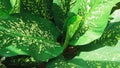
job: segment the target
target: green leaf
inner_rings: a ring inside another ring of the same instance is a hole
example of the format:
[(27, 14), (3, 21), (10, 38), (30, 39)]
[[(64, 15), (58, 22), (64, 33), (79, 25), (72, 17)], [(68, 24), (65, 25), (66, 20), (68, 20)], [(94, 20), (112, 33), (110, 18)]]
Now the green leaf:
[(5, 12), (8, 13), (10, 12), (11, 8), (12, 8), (9, 0), (5, 1), (7, 0), (0, 0), (0, 10)]
[(16, 0), (10, 0), (10, 2), (13, 8), (15, 6), (16, 2)]
[(120, 62), (112, 61), (86, 61), (87, 64), (88, 62), (89, 68), (119, 68), (120, 66)]
[(3, 19), (5, 19), (9, 17), (9, 14), (1, 10), (0, 11), (0, 20)]
[(66, 30), (67, 28), (66, 37), (63, 47), (64, 45), (64, 48), (66, 48), (68, 44), (70, 39), (72, 38), (74, 34), (77, 30), (80, 24), (82, 17), (78, 15), (76, 15), (66, 20), (66, 28), (67, 26)]
[(28, 12), (32, 14), (38, 15), (43, 18), (50, 19), (51, 21), (52, 17), (51, 15), (52, 11), (51, 13), (52, 4), (52, 0), (21, 0), (21, 8), (20, 6), (21, 10), (21, 13), (28, 13)]
[(98, 67), (107, 68), (105, 67), (112, 68), (118, 68), (120, 65), (120, 58), (119, 60), (120, 56), (120, 49), (119, 51), (120, 47), (119, 44), (117, 44), (118, 46), (113, 47), (107, 46), (91, 51), (87, 52), (81, 52), (79, 56), (81, 58), (87, 62), (90, 68), (94, 68)]
[(120, 29), (119, 31), (120, 27), (120, 22), (113, 22), (115, 23), (111, 22), (113, 23), (110, 22), (105, 31), (101, 37), (101, 38), (87, 45), (80, 48), (80, 51), (82, 51), (79, 56), (81, 58), (87, 62), (90, 68), (94, 68), (98, 67), (107, 68), (105, 67), (112, 68), (118, 68), (120, 65), (118, 64), (120, 64), (119, 60), (120, 61), (119, 57), (120, 58), (119, 54), (120, 52), (119, 48), (120, 50)]
[[(1, 37), (0, 44), (0, 54), (4, 54), (3, 53), (1, 49), (6, 48), (10, 46), (15, 47), (13, 48), (17, 50), (16, 51), (20, 50), (20, 48), (22, 52), (25, 52), (23, 53), (19, 53), (13, 54), (13, 52), (12, 52), (8, 54), (4, 53), (5, 55), (3, 56), (6, 56), (17, 55), (26, 53), (31, 56), (35, 58), (35, 59), (39, 61), (39, 60), (46, 61), (54, 57), (55, 57), (60, 54), (63, 50), (63, 48), (56, 42), (57, 40), (57, 36), (58, 38), (59, 33), (56, 27), (49, 21), (45, 19), (40, 18), (36, 16), (28, 14), (18, 14), (13, 17), (9, 17), (9, 18), (4, 20), (0, 20), (1, 21), (0, 26), (0, 39)], [(22, 15), (24, 16), (21, 16)], [(15, 17), (17, 18), (14, 18)]]
[(70, 3), (70, 9), (68, 15), (68, 17), (72, 15), (72, 14), (76, 14), (77, 15), (81, 6), (80, 5), (80, 0), (72, 0)]
[(47, 68), (88, 68), (88, 67), (85, 61), (80, 58), (75, 58), (71, 60), (65, 60), (64, 58), (60, 57), (57, 58), (53, 60), (47, 64)]
[(97, 61), (120, 61), (119, 57), (120, 59), (119, 53), (120, 53), (119, 49), (120, 47), (118, 46), (113, 47), (107, 46), (103, 46), (105, 47), (102, 47), (98, 49), (92, 51), (86, 52), (82, 52), (80, 53), (80, 57), (84, 59), (84, 60)]
[[(62, 30), (62, 27), (64, 32), (64, 27), (67, 27), (63, 24), (65, 23), (66, 24), (66, 22), (65, 22), (67, 18), (68, 19), (71, 18), (73, 16), (78, 14), (78, 11), (80, 7), (80, 3), (79, 5), (80, 1), (81, 0), (66, 0), (68, 1), (63, 0), (59, 1), (60, 0), (53, 0), (53, 4), (52, 9), (53, 15), (55, 22), (55, 23), (59, 28), (60, 29)], [(57, 11), (57, 12), (56, 13), (56, 11)], [(63, 27), (63, 25), (64, 25), (64, 26)]]
[(67, 34), (71, 39), (72, 37), (78, 28), (81, 20), (83, 18), (81, 16), (77, 15), (72, 17), (67, 21)]
[(10, 0), (10, 1), (12, 8), (10, 12), (9, 13), (9, 14), (16, 13), (20, 13), (20, 0)]
[(120, 29), (119, 31), (120, 27), (120, 22), (115, 22), (117, 23), (110, 23), (105, 30), (105, 31), (101, 37), (102, 38), (100, 38), (85, 46), (81, 46), (81, 51), (89, 51), (105, 46), (116, 46), (118, 41), (120, 38)]
[[(17, 48), (17, 47), (12, 46), (8, 46), (8, 47), (0, 49), (0, 56), (5, 56), (9, 57), (17, 55), (28, 55), (28, 53), (22, 50)], [(24, 48), (24, 47), (23, 46), (23, 48)]]
[(112, 23), (116, 22), (120, 22), (120, 9), (116, 10), (111, 14), (112, 19), (113, 18), (110, 22)]
[(113, 6), (119, 1), (117, 0), (113, 0), (115, 1), (108, 1), (98, 4), (99, 5), (95, 4), (95, 5), (88, 14), (85, 19), (84, 23), (83, 27), (84, 26), (88, 27), (87, 31), (81, 36), (77, 39), (73, 39), (70, 43), (72, 45), (76, 45), (74, 46), (79, 45), (84, 45), (90, 43), (99, 38), (100, 38), (103, 33), (105, 28), (106, 28), (108, 19), (109, 17), (109, 15)]
[[(65, 18), (66, 18), (67, 8), (69, 4), (64, 0), (53, 0), (52, 10), (53, 16), (54, 22), (55, 20), (55, 25), (61, 30), (62, 30)], [(70, 0), (67, 1), (69, 2)]]

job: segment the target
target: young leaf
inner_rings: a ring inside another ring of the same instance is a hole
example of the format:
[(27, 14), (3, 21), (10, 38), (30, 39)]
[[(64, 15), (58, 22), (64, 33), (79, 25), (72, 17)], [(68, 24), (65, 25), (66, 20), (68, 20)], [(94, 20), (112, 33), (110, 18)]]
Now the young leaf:
[[(89, 29), (85, 32), (86, 33), (77, 39), (76, 40), (74, 39), (69, 43), (72, 45), (76, 45), (74, 46), (79, 45), (84, 45), (89, 43), (99, 38), (100, 38), (103, 33), (106, 26), (107, 26), (107, 22), (109, 17), (109, 15), (113, 6), (118, 2), (120, 1), (117, 0), (113, 0), (115, 1), (107, 1), (100, 4), (96, 6), (97, 5), (94, 6), (88, 14), (85, 19), (84, 24), (83, 26), (87, 26), (88, 28)], [(110, 4), (112, 5), (109, 5)]]
[(81, 0), (74, 0), (70, 2), (70, 9), (68, 13), (66, 20), (65, 18), (64, 27), (63, 28), (66, 33), (66, 36), (65, 41), (63, 46), (65, 47), (63, 48), (66, 48), (69, 42), (69, 41), (73, 36), (79, 27), (82, 17), (78, 15), (77, 16), (78, 12), (79, 8), (80, 10), (80, 3), (79, 5), (80, 1)]
[[(49, 21), (45, 19), (40, 18), (36, 16), (28, 14), (22, 14), (12, 17), (10, 17), (4, 20), (0, 20), (1, 21), (0, 26), (0, 39), (1, 37), (0, 43), (0, 54), (4, 56), (10, 56), (22, 54), (27, 53), (27, 55), (34, 57), (34, 59), (43, 61), (49, 60), (51, 58), (55, 57), (60, 54), (63, 50), (63, 48), (56, 42), (57, 36), (58, 38), (59, 33), (55, 26)], [(10, 45), (10, 47), (14, 47), (14, 49), (16, 49), (16, 53), (12, 53), (15, 51), (10, 51), (10, 52), (1, 50), (3, 48), (8, 48)], [(18, 51), (20, 52), (17, 53), (17, 51)], [(22, 15), (24, 16), (19, 16)], [(10, 54), (5, 54), (8, 53)], [(15, 17), (17, 18), (14, 18)]]
[(80, 22), (82, 18), (81, 16), (77, 15), (76, 15), (72, 17), (71, 18), (66, 20), (66, 25), (67, 29), (66, 38), (63, 46), (65, 47), (63, 48), (66, 48), (68, 44), (70, 39), (72, 38), (74, 34), (77, 30), (80, 24)]

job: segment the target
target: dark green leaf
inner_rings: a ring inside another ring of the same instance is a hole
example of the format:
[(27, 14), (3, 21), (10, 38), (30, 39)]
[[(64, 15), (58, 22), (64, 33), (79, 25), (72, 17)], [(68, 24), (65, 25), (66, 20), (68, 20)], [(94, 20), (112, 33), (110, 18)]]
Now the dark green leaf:
[(5, 11), (3, 12), (9, 13), (12, 8), (9, 0), (0, 0), (0, 11)]
[(3, 19), (5, 19), (9, 17), (9, 14), (1, 10), (0, 11), (0, 20)]
[(66, 13), (68, 9), (67, 9), (69, 6), (69, 1), (71, 0), (68, 0), (68, 4), (65, 0), (53, 0), (52, 10), (53, 16), (54, 22), (55, 20), (55, 25), (58, 26), (59, 29), (62, 30), (65, 18), (66, 18)]
[(52, 6), (52, 0), (21, 0), (21, 13), (26, 13), (30, 12), (32, 14), (38, 15), (43, 18), (50, 19), (52, 19), (51, 12), (52, 14), (51, 10)]
[[(0, 43), (0, 47), (1, 49), (9, 46), (13, 46), (14, 48), (22, 51), (33, 57), (37, 60), (40, 60), (45, 61), (51, 58), (55, 57), (60, 54), (63, 50), (63, 48), (57, 43), (56, 42), (57, 38), (59, 34), (59, 33), (56, 27), (49, 21), (45, 19), (40, 18), (36, 16), (28, 14), (22, 14), (15, 16), (17, 18), (11, 17), (7, 18), (9, 19), (1, 20), (0, 27), (0, 39), (1, 37)], [(13, 53), (12, 51), (10, 54), (4, 56), (6, 56), (11, 55), (16, 55), (14, 54)], [(17, 55), (22, 54), (24, 53), (17, 53), (15, 54)], [(3, 54), (2, 50), (1, 52), (0, 50), (0, 54)], [(20, 15), (24, 15), (25, 16), (20, 16)]]

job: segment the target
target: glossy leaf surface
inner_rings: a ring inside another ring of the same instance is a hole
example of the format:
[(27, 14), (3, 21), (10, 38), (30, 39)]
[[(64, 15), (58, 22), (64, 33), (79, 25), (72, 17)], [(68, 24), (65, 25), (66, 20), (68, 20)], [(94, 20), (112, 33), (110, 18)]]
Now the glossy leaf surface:
[[(70, 44), (73, 45), (84, 45), (89, 43), (99, 38), (100, 38), (103, 33), (105, 28), (106, 28), (109, 16), (110, 13), (112, 8), (118, 1), (116, 0), (112, 1), (107, 1), (99, 4), (95, 4), (94, 6), (88, 14), (85, 19), (83, 27), (84, 26), (86, 26), (88, 29), (87, 30), (83, 35), (76, 39), (73, 39)], [(112, 5), (109, 5), (110, 4)]]

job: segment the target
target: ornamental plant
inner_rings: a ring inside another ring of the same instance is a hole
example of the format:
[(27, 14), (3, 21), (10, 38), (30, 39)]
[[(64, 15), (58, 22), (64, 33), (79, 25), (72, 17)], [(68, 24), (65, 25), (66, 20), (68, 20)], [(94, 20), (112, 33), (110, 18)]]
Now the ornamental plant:
[(120, 0), (0, 0), (0, 58), (1, 56), (0, 64), (0, 68), (119, 68), (120, 66), (120, 12)]

